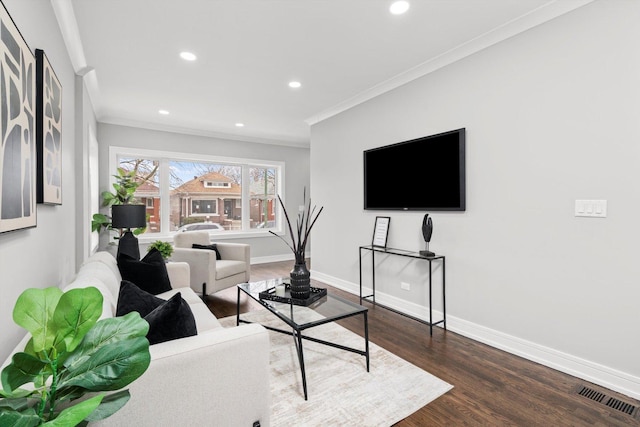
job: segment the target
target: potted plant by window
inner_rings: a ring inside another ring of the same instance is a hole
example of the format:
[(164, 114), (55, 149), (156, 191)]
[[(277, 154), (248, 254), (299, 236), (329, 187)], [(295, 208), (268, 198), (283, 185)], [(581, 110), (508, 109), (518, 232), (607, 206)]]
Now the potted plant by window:
[[(16, 323), (30, 332), (31, 336), (23, 351), (13, 355), (12, 362), (3, 369), (1, 375), (2, 388), (0, 392), (0, 425), (23, 426), (74, 426), (108, 417), (124, 406), (130, 397), (129, 390), (121, 390), (143, 374), (150, 364), (149, 343), (146, 336), (150, 325), (135, 311), (124, 316), (98, 320), (102, 312), (103, 295), (94, 287), (73, 289), (63, 293), (57, 286), (43, 289), (28, 289), (21, 294), (14, 307), (13, 318)], [(100, 392), (120, 390), (108, 395)]]
[(173, 252), (173, 247), (170, 243), (159, 240), (158, 240), (149, 245), (147, 251), (152, 251), (150, 250), (154, 249), (158, 250), (161, 254), (164, 260), (167, 261)]
[(146, 205), (137, 204), (134, 195), (135, 191), (145, 179), (140, 179), (137, 174), (137, 169), (127, 170), (123, 168), (117, 168), (116, 181), (113, 185), (114, 192), (105, 191), (101, 194), (103, 199), (102, 207), (111, 207), (112, 216), (99, 213), (93, 215), (92, 222), (92, 231), (100, 232), (104, 230), (120, 230), (115, 238), (120, 240), (119, 245), (119, 250), (125, 250), (139, 260), (139, 252), (137, 240), (134, 236), (143, 233), (146, 229)]
[[(141, 206), (144, 211), (144, 205), (136, 204), (136, 200), (134, 194), (136, 190), (142, 182), (137, 179), (137, 173), (136, 169), (128, 171), (123, 168), (117, 168), (117, 174), (113, 175), (117, 181), (113, 184), (114, 192), (104, 191), (101, 194), (103, 201), (102, 206), (107, 207), (120, 206), (124, 205)], [(92, 231), (100, 232), (103, 230), (111, 230), (118, 227), (112, 227), (112, 217), (101, 213), (95, 213), (92, 218)], [(137, 229), (132, 232), (137, 235), (145, 231), (143, 229)], [(125, 232), (121, 229), (119, 232), (118, 239)], [(116, 208), (126, 212), (128, 208)], [(142, 209), (139, 207), (131, 209), (132, 211)]]
[(291, 297), (297, 299), (307, 299), (310, 295), (310, 274), (307, 268), (305, 254), (306, 248), (311, 230), (323, 209), (322, 206), (316, 214), (316, 205), (311, 209), (311, 200), (306, 201), (306, 189), (305, 187), (303, 198), (305, 209), (298, 213), (296, 221), (296, 230), (295, 234), (290, 219), (282, 200), (278, 194), (278, 199), (283, 211), (288, 226), (291, 243), (269, 229), (269, 232), (284, 241), (294, 253), (295, 261), (294, 267), (290, 273), (290, 287)]

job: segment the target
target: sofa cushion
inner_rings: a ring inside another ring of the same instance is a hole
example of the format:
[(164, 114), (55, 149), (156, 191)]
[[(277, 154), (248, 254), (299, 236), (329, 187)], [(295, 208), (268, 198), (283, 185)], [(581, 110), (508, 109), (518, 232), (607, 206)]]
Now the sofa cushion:
[(111, 318), (114, 317), (116, 306), (116, 301), (105, 285), (98, 279), (87, 276), (82, 278), (78, 278), (63, 288), (63, 293), (73, 289), (90, 287), (91, 286), (97, 288), (101, 293), (103, 297), (103, 302), (102, 313), (99, 319)]
[(115, 302), (117, 299), (120, 287), (120, 274), (115, 275), (109, 266), (101, 262), (92, 262), (83, 265), (78, 272), (76, 279), (83, 278), (97, 278), (106, 286), (109, 292), (109, 297)]
[(192, 248), (196, 249), (200, 249), (213, 250), (216, 254), (216, 260), (220, 260), (222, 259), (219, 251), (216, 244), (202, 245), (194, 243), (193, 245), (192, 243)]
[(171, 340), (197, 335), (196, 322), (190, 307), (184, 300), (178, 292), (173, 297), (156, 308), (143, 318), (149, 323), (149, 331), (147, 335), (150, 344), (155, 344)]
[(118, 266), (123, 280), (127, 280), (133, 283), (142, 289), (154, 295), (170, 290), (171, 286), (164, 259), (161, 254), (157, 249), (153, 248), (140, 261), (126, 254), (120, 254), (118, 261)]
[(236, 274), (241, 274), (246, 272), (247, 267), (245, 261), (227, 260), (221, 260), (216, 262), (216, 279), (223, 279), (227, 277), (232, 276)]
[(155, 296), (141, 289), (133, 283), (126, 280), (122, 280), (117, 303), (116, 316), (123, 316), (133, 311), (135, 311), (139, 313), (141, 317), (145, 317), (155, 309), (166, 302), (166, 300)]
[(117, 280), (117, 283), (119, 283), (121, 279), (120, 274), (115, 257), (108, 252), (104, 251), (98, 251), (89, 257), (83, 264), (83, 266), (94, 262), (98, 262), (103, 264), (110, 268)]
[(189, 305), (200, 304), (206, 307), (201, 298), (189, 287), (185, 287), (183, 288), (175, 288), (169, 291), (158, 294), (156, 296), (164, 300), (168, 300), (172, 297), (177, 293), (181, 293), (182, 298), (186, 301)]
[(222, 329), (222, 326), (217, 318), (213, 315), (209, 309), (203, 302), (199, 304), (190, 304), (190, 307), (194, 315), (196, 323), (196, 327), (199, 334), (205, 332), (216, 329)]

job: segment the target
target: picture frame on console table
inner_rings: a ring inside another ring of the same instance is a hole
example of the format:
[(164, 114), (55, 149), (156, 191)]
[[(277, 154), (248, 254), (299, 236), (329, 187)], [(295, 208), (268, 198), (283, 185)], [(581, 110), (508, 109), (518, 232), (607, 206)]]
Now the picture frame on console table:
[(36, 227), (37, 223), (36, 208), (36, 112), (35, 103), (36, 97), (35, 72), (36, 64), (35, 57), (20, 32), (3, 3), (0, 2), (0, 18), (2, 30), (0, 41), (0, 60), (2, 95), (0, 99), (0, 233), (22, 229)]
[(44, 51), (36, 48), (35, 52), (36, 60), (36, 89), (37, 163), (37, 202), (52, 205), (62, 205), (62, 141), (61, 137), (62, 125), (61, 121), (62, 107), (62, 87)]
[(377, 216), (375, 222), (373, 237), (372, 242), (372, 246), (385, 248), (387, 247), (387, 243), (390, 221), (390, 217)]

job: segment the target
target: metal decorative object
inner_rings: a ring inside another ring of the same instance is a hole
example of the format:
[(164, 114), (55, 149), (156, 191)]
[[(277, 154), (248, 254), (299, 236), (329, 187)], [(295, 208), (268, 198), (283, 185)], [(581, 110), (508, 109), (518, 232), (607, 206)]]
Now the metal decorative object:
[(422, 231), (423, 237), (426, 243), (426, 250), (421, 250), (420, 252), (421, 256), (432, 257), (436, 256), (434, 252), (429, 251), (429, 245), (433, 231), (433, 225), (432, 220), (429, 216), (429, 214), (425, 214), (422, 224)]

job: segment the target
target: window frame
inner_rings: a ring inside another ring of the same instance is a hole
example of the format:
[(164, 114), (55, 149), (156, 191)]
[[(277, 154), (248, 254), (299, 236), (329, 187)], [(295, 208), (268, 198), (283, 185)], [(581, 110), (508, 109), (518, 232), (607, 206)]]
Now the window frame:
[[(278, 205), (277, 210), (275, 227), (268, 229), (250, 228), (250, 178), (249, 169), (253, 167), (264, 168), (275, 168), (277, 174), (276, 193), (285, 201), (285, 163), (280, 161), (257, 159), (216, 156), (201, 154), (192, 154), (179, 152), (116, 146), (109, 146), (109, 171), (115, 171), (119, 164), (118, 157), (135, 158), (150, 160), (157, 160), (160, 166), (158, 173), (160, 192), (159, 209), (161, 220), (160, 228), (161, 232), (148, 234), (144, 233), (137, 236), (141, 243), (149, 243), (159, 239), (169, 239), (176, 235), (176, 231), (167, 231), (170, 227), (169, 223), (170, 213), (170, 178), (169, 163), (173, 161), (184, 162), (224, 164), (241, 167), (242, 175), (241, 181), (242, 225), (242, 230), (226, 230), (215, 234), (216, 239), (228, 239), (254, 237), (265, 237), (272, 236), (271, 231), (279, 235), (283, 235), (283, 213)], [(113, 173), (109, 173), (110, 178), (108, 187), (111, 188), (114, 181)]]

